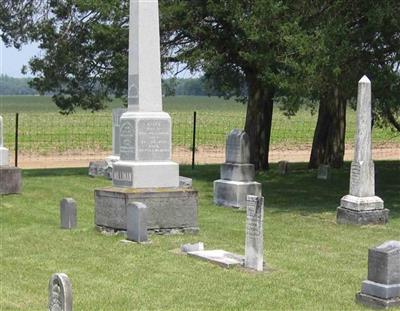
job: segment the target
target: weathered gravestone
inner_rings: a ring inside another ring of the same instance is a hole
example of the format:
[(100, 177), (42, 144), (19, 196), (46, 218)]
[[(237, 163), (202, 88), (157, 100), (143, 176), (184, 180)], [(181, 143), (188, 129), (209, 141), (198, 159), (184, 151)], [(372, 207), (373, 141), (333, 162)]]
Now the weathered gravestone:
[(245, 252), (245, 267), (259, 271), (263, 271), (263, 226), (264, 204), (264, 199), (265, 198), (251, 195), (247, 195), (247, 214), (246, 229)]
[(77, 209), (76, 202), (74, 199), (70, 198), (65, 198), (60, 201), (60, 223), (61, 228), (66, 229), (71, 229), (77, 226)]
[(49, 293), (48, 302), (48, 311), (72, 311), (72, 305), (73, 301), (72, 296), (72, 286), (70, 281), (67, 275), (63, 273), (54, 273), (51, 277), (48, 288)]
[(253, 164), (250, 164), (250, 144), (248, 135), (243, 131), (237, 129), (233, 129), (228, 136), (226, 146), (226, 162), (221, 165), (220, 173), (221, 179), (214, 181), (214, 204), (230, 207), (246, 208), (246, 197), (248, 194), (261, 196), (261, 184), (254, 181), (255, 175), (255, 169)]
[(203, 242), (200, 242), (192, 244), (187, 244), (181, 245), (181, 251), (185, 253), (196, 251), (204, 251), (204, 244)]
[(279, 173), (282, 175), (287, 175), (289, 171), (289, 162), (287, 161), (279, 161), (278, 164)]
[(385, 308), (389, 307), (400, 306), (400, 241), (389, 241), (368, 250), (368, 279), (362, 282), (362, 287), (361, 292), (356, 295), (356, 299), (361, 303), (371, 307), (378, 307)]
[(147, 242), (148, 238), (147, 229), (147, 213), (148, 208), (145, 204), (138, 202), (128, 203), (127, 210), (127, 239), (133, 241), (141, 243), (143, 242)]
[(329, 173), (330, 167), (329, 165), (321, 164), (318, 169), (318, 172), (317, 179), (323, 180), (327, 180), (329, 177)]
[(147, 224), (149, 229), (174, 230), (197, 230), (197, 192), (191, 188), (180, 186), (179, 171), (179, 165), (171, 160), (172, 148), (171, 118), (168, 113), (162, 111), (160, 47), (158, 1), (148, 1), (130, 0), (129, 50), (128, 103), (128, 111), (121, 116), (120, 121), (119, 154), (121, 159), (113, 164), (112, 176), (113, 186), (95, 190), (95, 222), (97, 226), (126, 230), (127, 202), (136, 201), (144, 203), (149, 209)]
[(373, 224), (386, 224), (388, 220), (389, 209), (384, 209), (384, 203), (382, 199), (375, 195), (375, 187), (374, 164), (372, 160), (371, 133), (371, 81), (364, 75), (358, 85), (357, 109), (356, 138), (354, 158), (351, 164), (350, 183), (350, 194), (343, 197), (337, 211), (337, 222), (340, 224), (354, 224), (358, 225)]
[(2, 116), (0, 116), (0, 194), (13, 194), (21, 192), (21, 183), (22, 177), (20, 168), (14, 167), (9, 165), (9, 150), (3, 146), (3, 137), (4, 133), (3, 120)]

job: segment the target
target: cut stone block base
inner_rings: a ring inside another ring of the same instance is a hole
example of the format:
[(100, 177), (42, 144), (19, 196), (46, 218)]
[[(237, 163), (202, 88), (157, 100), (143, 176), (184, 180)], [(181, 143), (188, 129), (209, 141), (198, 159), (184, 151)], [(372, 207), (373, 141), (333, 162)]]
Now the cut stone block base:
[(347, 209), (358, 211), (376, 210), (385, 208), (384, 207), (384, 203), (382, 199), (376, 196), (366, 197), (359, 197), (351, 195), (346, 195), (341, 199), (340, 206)]
[(8, 166), (0, 166), (0, 194), (14, 194), (19, 193), (21, 192), (22, 184), (22, 180), (21, 169), (16, 167)]
[(392, 307), (400, 307), (400, 297), (388, 299), (384, 299), (369, 295), (360, 292), (356, 294), (356, 301), (368, 307), (375, 308), (386, 309)]
[(370, 210), (364, 211), (356, 211), (341, 207), (338, 207), (337, 212), (337, 223), (340, 224), (366, 225), (370, 224), (383, 225), (388, 222), (389, 210), (387, 209)]
[(261, 196), (262, 187), (260, 183), (256, 182), (245, 182), (231, 181), (219, 179), (214, 181), (214, 203), (222, 206), (242, 208), (245, 209), (247, 205), (246, 199), (248, 194), (249, 195)]
[(95, 189), (95, 225), (99, 227), (104, 227), (116, 230), (127, 230), (127, 206), (129, 202), (140, 202), (144, 204), (148, 207), (147, 222), (147, 228), (152, 231), (160, 231), (164, 232), (173, 229), (177, 229), (186, 232), (194, 232), (198, 231), (197, 215), (197, 204), (198, 192), (190, 188), (186, 188), (182, 187), (178, 188), (141, 189), (110, 187)]
[(362, 282), (362, 288), (361, 292), (364, 294), (370, 295), (378, 297), (385, 299), (387, 299), (395, 297), (400, 297), (400, 284), (383, 284), (374, 282), (369, 280), (366, 280)]
[(118, 161), (113, 164), (113, 173), (112, 171), (113, 186), (118, 187), (143, 188), (170, 188), (179, 186), (179, 165), (172, 161), (145, 162), (133, 161)]

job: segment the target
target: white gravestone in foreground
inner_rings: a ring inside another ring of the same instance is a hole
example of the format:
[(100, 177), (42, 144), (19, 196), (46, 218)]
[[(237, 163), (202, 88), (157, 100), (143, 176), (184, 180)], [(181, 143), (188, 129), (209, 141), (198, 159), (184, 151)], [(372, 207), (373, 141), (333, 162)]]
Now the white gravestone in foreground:
[(72, 286), (70, 281), (67, 275), (63, 273), (54, 273), (51, 277), (48, 288), (49, 293), (48, 302), (48, 311), (72, 311)]
[(388, 220), (388, 210), (384, 208), (384, 203), (382, 199), (375, 195), (375, 183), (374, 164), (372, 160), (371, 133), (371, 81), (364, 75), (358, 84), (357, 110), (356, 137), (354, 159), (351, 164), (350, 183), (350, 193), (342, 198), (337, 213), (337, 219), (338, 223), (347, 224), (385, 224)]
[(245, 254), (245, 267), (259, 271), (263, 271), (263, 226), (264, 204), (264, 199), (265, 198), (251, 195), (247, 195), (247, 210), (246, 231)]
[(7, 166), (9, 163), (9, 150), (3, 146), (3, 137), (4, 133), (3, 128), (3, 119), (1, 115), (0, 118), (0, 166)]
[(160, 56), (158, 1), (141, 1), (135, 0), (130, 2), (129, 60), (128, 105), (128, 111), (121, 116), (120, 123), (120, 160), (113, 165), (113, 185), (118, 187), (141, 188), (166, 187), (179, 187), (179, 167), (177, 163), (171, 161), (172, 146), (171, 137), (171, 119), (168, 113), (162, 111), (161, 69)]

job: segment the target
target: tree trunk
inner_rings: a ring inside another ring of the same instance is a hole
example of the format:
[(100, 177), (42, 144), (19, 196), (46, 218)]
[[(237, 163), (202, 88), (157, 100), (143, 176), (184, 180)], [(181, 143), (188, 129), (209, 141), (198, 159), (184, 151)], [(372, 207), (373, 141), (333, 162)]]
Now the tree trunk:
[(249, 135), (250, 141), (250, 151), (251, 163), (255, 165), (256, 170), (269, 170), (269, 150), (271, 131), (273, 108), (273, 102), (274, 92), (263, 87), (262, 84), (253, 81), (249, 83), (249, 96), (246, 116), (245, 129), (246, 133)]
[(337, 88), (336, 88), (331, 92), (327, 92), (320, 100), (317, 124), (315, 129), (313, 142), (309, 164), (309, 168), (318, 168), (320, 164), (328, 164), (334, 168), (338, 168), (342, 167), (343, 163), (345, 147), (346, 106), (346, 101), (341, 97)]

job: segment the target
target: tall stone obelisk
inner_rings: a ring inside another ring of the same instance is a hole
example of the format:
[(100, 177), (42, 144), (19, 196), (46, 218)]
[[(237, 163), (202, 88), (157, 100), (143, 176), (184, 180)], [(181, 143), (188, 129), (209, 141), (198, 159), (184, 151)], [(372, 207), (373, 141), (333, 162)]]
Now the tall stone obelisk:
[[(170, 115), (162, 111), (160, 44), (158, 6), (158, 0), (130, 0), (129, 57), (128, 111), (120, 117), (120, 160), (114, 163), (112, 177), (114, 186), (95, 189), (95, 223), (97, 227), (115, 230), (126, 230), (133, 225), (140, 225), (156, 232), (168, 232), (172, 231), (195, 232), (199, 230), (197, 222), (197, 191), (192, 188), (190, 184), (183, 182), (180, 186), (179, 165), (171, 160), (172, 146), (171, 120)], [(128, 206), (130, 202), (140, 202), (147, 206), (146, 216), (135, 220), (127, 226), (132, 217), (127, 217)]]
[(342, 198), (337, 213), (337, 222), (341, 224), (385, 224), (388, 220), (388, 209), (384, 209), (384, 203), (382, 199), (375, 195), (375, 183), (374, 164), (372, 160), (371, 133), (371, 81), (364, 75), (358, 83), (357, 111), (357, 115), (354, 159), (351, 164), (350, 183), (350, 193)]
[(170, 115), (162, 111), (161, 71), (158, 1), (154, 0), (143, 1), (139, 0), (130, 0), (129, 52), (128, 111), (121, 116), (120, 123), (120, 160), (113, 165), (113, 185), (119, 187), (144, 188), (179, 187), (179, 167), (177, 163), (171, 161), (171, 120)]

